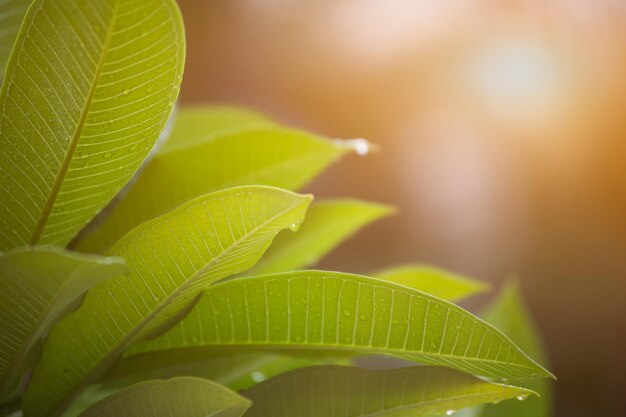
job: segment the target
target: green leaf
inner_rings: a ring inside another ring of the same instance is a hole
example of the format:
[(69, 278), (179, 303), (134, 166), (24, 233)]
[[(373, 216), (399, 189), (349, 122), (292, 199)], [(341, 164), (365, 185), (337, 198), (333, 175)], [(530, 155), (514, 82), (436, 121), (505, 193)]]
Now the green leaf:
[(296, 234), (280, 234), (265, 255), (246, 275), (258, 275), (283, 272), (309, 267), (316, 263), (339, 244), (357, 232), (361, 228), (370, 223), (394, 212), (393, 207), (354, 200), (329, 200), (313, 203), (301, 228)]
[(412, 367), (381, 371), (374, 371), (351, 367), (331, 366), (321, 366), (300, 369), (278, 376), (241, 393), (253, 401), (253, 405), (246, 414), (247, 417), (263, 417), (272, 415), (291, 416), (300, 415), (301, 410), (306, 410), (306, 415), (312, 417), (340, 416), (345, 417), (370, 417), (374, 416), (403, 417), (420, 417), (433, 416), (443, 413), (453, 414), (458, 409), (487, 402), (499, 401), (532, 394), (532, 391), (510, 386), (491, 383), (453, 370), (439, 367)]
[(129, 180), (151, 150), (167, 120), (177, 96), (184, 64), (184, 32), (179, 11), (174, 0), (63, 0), (35, 0), (27, 13), (17, 39), (0, 92), (0, 216), (0, 251), (29, 244), (51, 244), (63, 246), (95, 215), (102, 209)]
[[(517, 284), (509, 281), (503, 288), (498, 296), (486, 309), (483, 314), (484, 319), (492, 324), (508, 336), (532, 357), (543, 363), (547, 362), (545, 352), (541, 342), (541, 338), (528, 309), (524, 303)], [(547, 380), (524, 381), (523, 386), (539, 393), (540, 397), (517, 403), (504, 403), (500, 405), (488, 405), (484, 407), (480, 416), (485, 417), (497, 417), (501, 416), (514, 417), (551, 417), (552, 399), (551, 381)]]
[(3, 77), (5, 69), (14, 45), (17, 36), (28, 7), (32, 1), (29, 0), (0, 0), (0, 84)]
[(94, 382), (108, 370), (119, 355), (130, 343), (150, 337), (163, 331), (187, 313), (203, 289), (213, 282), (248, 269), (257, 261), (279, 231), (286, 228), (297, 229), (312, 198), (269, 187), (249, 186), (229, 189), (200, 197), (163, 216), (143, 224), (134, 229), (109, 250), (108, 254), (125, 258), (129, 265), (131, 275), (110, 280), (92, 289), (79, 310), (65, 319), (54, 328), (47, 340), (40, 363), (35, 371), (24, 402), (27, 417), (58, 415), (84, 387)]
[(156, 380), (143, 382), (116, 393), (97, 403), (81, 414), (80, 417), (109, 417), (132, 416), (169, 417), (239, 417), (247, 410), (251, 403), (231, 390), (210, 381), (198, 378), (182, 377), (169, 380)]
[(202, 351), (190, 351), (181, 356), (177, 351), (156, 352), (152, 354), (140, 355), (121, 359), (107, 376), (104, 387), (116, 387), (128, 385), (147, 379), (165, 379), (180, 376), (194, 376), (212, 380), (235, 390), (247, 388), (262, 379), (270, 377), (294, 368), (314, 364), (310, 358), (281, 355), (274, 353), (261, 353), (257, 352), (224, 350), (210, 354)]
[(181, 353), (189, 349), (227, 349), (253, 348), (266, 350), (279, 349), (318, 349), (387, 355), (422, 363), (447, 366), (473, 374), (503, 380), (514, 380), (552, 375), (528, 357), (499, 331), (459, 307), (437, 298), (410, 288), (372, 278), (348, 274), (320, 271), (299, 271), (290, 273), (230, 280), (208, 288), (187, 317), (160, 338), (141, 343), (131, 349), (129, 355), (176, 349)]
[[(345, 153), (347, 148), (316, 136), (294, 130), (269, 126), (230, 131), (224, 134), (210, 135), (193, 140), (159, 151), (149, 163), (123, 200), (116, 206), (102, 224), (77, 247), (82, 252), (102, 252), (132, 227), (167, 211), (190, 199), (207, 192), (240, 185), (263, 184), (293, 190), (300, 188), (327, 166)], [(169, 142), (182, 143), (174, 131)]]
[(116, 258), (106, 258), (77, 254), (50, 247), (24, 248), (0, 255), (0, 403), (14, 393), (26, 371), (32, 368), (39, 352), (40, 342), (57, 321), (77, 308), (83, 296), (88, 289), (102, 281), (127, 272), (123, 260)]
[(236, 391), (247, 388), (265, 379), (296, 368), (313, 365), (314, 361), (310, 359), (265, 353), (224, 351), (214, 355), (208, 356), (204, 354), (198, 355), (193, 353), (180, 357), (144, 357), (139, 361), (127, 361), (123, 360), (108, 374), (106, 379), (100, 383), (84, 390), (78, 398), (63, 415), (63, 417), (75, 417), (94, 403), (131, 384), (151, 379), (167, 379), (180, 376), (192, 376), (211, 380)]
[(248, 109), (226, 106), (192, 106), (179, 109), (174, 120), (171, 133), (159, 149), (159, 152), (165, 152), (181, 147), (197, 145), (216, 136), (234, 133), (241, 130), (247, 130), (265, 126), (270, 126), (275, 123), (265, 116)]
[(404, 266), (395, 267), (374, 273), (373, 276), (382, 279), (410, 287), (430, 294), (448, 301), (457, 301), (488, 290), (489, 286), (487, 284), (472, 280), (442, 269), (434, 267), (422, 265), (408, 265)]

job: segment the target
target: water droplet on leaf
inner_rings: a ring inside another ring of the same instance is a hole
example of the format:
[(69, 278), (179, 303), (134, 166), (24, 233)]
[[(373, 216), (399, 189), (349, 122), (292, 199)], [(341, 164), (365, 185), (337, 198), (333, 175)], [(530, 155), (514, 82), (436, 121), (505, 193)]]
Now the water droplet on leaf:
[(251, 377), (253, 381), (257, 382), (261, 382), (265, 380), (266, 378), (265, 374), (264, 373), (259, 371), (256, 371), (251, 373)]
[(352, 149), (358, 155), (363, 156), (367, 155), (370, 151), (372, 147), (369, 141), (365, 139), (361, 138), (357, 138), (353, 139), (338, 139), (334, 142), (341, 147)]

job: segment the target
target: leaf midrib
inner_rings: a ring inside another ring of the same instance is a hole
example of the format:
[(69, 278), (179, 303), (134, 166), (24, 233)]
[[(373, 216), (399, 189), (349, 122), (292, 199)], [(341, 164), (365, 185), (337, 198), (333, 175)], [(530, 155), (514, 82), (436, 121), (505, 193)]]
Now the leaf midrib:
[(168, 306), (170, 302), (199, 277), (203, 275), (218, 260), (260, 229), (269, 223), (300, 206), (306, 201), (299, 201), (298, 204), (293, 205), (288, 208), (283, 210), (259, 224), (229, 246), (198, 271), (195, 273), (167, 297), (163, 300), (130, 331), (120, 339), (120, 341), (109, 350), (109, 355), (105, 356), (98, 362), (79, 380), (74, 385), (64, 396), (54, 409), (56, 413), (63, 411), (67, 402), (72, 400), (78, 393), (81, 388), (83, 382), (92, 380), (94, 375), (97, 375), (100, 364), (113, 360), (117, 357), (116, 353), (124, 349), (132, 340), (136, 336), (160, 313)]
[(106, 36), (102, 51), (84, 107), (77, 125), (69, 147), (51, 190), (34, 229), (29, 242), (32, 245), (37, 244), (41, 237), (51, 214), (75, 152), (90, 110), (102, 71), (111, 41), (117, 15), (120, 0), (116, 0), (113, 8), (112, 15)]
[(396, 357), (414, 361), (415, 357), (423, 356), (430, 357), (428, 356), (462, 360), (467, 361), (491, 363), (509, 366), (513, 368), (519, 368), (532, 370), (534, 376), (541, 376), (537, 369), (528, 365), (485, 359), (438, 353), (412, 351), (364, 346), (344, 345), (337, 345), (317, 343), (316, 344), (278, 343), (262, 344), (264, 343), (235, 343), (222, 342), (215, 344), (208, 344), (192, 346), (177, 347), (169, 349), (166, 348), (152, 351), (141, 351), (129, 354), (126, 358), (130, 359), (134, 356), (146, 355), (151, 354), (155, 355), (161, 352), (176, 350), (183, 351), (191, 350), (195, 351), (212, 350), (222, 350), (227, 347), (235, 347), (242, 350), (274, 351), (289, 350), (299, 351), (301, 350), (344, 351), (353, 352), (357, 351), (377, 354), (382, 355), (392, 355)]

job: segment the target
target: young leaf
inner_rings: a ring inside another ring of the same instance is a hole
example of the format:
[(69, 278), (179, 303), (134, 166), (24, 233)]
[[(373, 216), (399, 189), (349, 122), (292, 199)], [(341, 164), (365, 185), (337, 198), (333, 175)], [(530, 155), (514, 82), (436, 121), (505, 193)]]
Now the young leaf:
[(194, 106), (180, 108), (174, 120), (171, 132), (168, 138), (158, 150), (164, 152), (185, 146), (196, 145), (215, 137), (236, 132), (237, 131), (273, 125), (273, 121), (263, 115), (247, 109), (227, 106)]
[(390, 214), (394, 211), (393, 207), (354, 200), (328, 200), (314, 203), (307, 214), (307, 218), (297, 234), (280, 234), (264, 256), (246, 275), (258, 275), (283, 272), (310, 267), (339, 244), (354, 234), (361, 228), (372, 222)]
[(240, 417), (251, 405), (250, 401), (223, 386), (200, 378), (181, 377), (168, 380), (155, 380), (139, 383), (116, 393), (95, 404), (80, 415), (80, 417), (109, 417), (132, 416), (169, 417)]
[[(488, 322), (492, 324), (508, 336), (532, 357), (544, 363), (546, 362), (546, 355), (542, 346), (541, 339), (530, 314), (523, 300), (516, 283), (512, 282), (505, 285), (496, 299), (487, 307), (482, 316)], [(509, 402), (497, 405), (487, 405), (482, 409), (481, 417), (496, 417), (500, 416), (515, 417), (551, 417), (551, 384), (549, 380), (534, 380), (525, 382), (522, 385), (539, 393), (540, 397), (521, 402)]]
[(52, 244), (63, 246), (122, 188), (149, 153), (165, 124), (178, 94), (184, 64), (184, 34), (180, 14), (174, 0), (63, 0), (35, 0), (26, 15), (15, 44), (0, 92), (0, 211), (0, 250), (31, 244)]
[(17, 36), (28, 7), (32, 1), (29, 0), (0, 0), (0, 32), (0, 83), (2, 83), (3, 75)]
[(491, 383), (453, 370), (439, 367), (412, 367), (381, 371), (367, 370), (353, 367), (331, 366), (321, 366), (300, 369), (272, 378), (242, 393), (254, 403), (245, 416), (262, 417), (273, 415), (288, 416), (300, 415), (303, 409), (309, 417), (339, 416), (344, 417), (426, 417), (446, 413), (451, 414), (458, 409), (487, 402), (499, 401), (532, 394), (532, 390)]
[(92, 289), (79, 310), (62, 321), (51, 333), (45, 345), (41, 361), (35, 371), (24, 401), (25, 415), (36, 417), (58, 415), (81, 390), (101, 376), (130, 343), (158, 334), (181, 318), (193, 304), (201, 290), (213, 282), (248, 269), (255, 263), (279, 231), (286, 228), (297, 229), (312, 198), (270, 187), (248, 186), (219, 191), (196, 199), (163, 216), (143, 224), (134, 229), (109, 250), (108, 254), (123, 257), (128, 261), (130, 272), (128, 277), (115, 278)]
[[(293, 190), (301, 187), (328, 165), (345, 153), (346, 149), (331, 142), (309, 134), (284, 128), (268, 126), (234, 131), (204, 138), (157, 152), (123, 200), (116, 206), (102, 224), (78, 246), (79, 250), (89, 252), (102, 252), (132, 227), (167, 211), (188, 200), (204, 193), (238, 185), (263, 184)], [(169, 140), (178, 143), (180, 139), (173, 135)]]
[(489, 286), (487, 284), (466, 278), (442, 269), (423, 265), (408, 265), (404, 266), (395, 267), (374, 273), (372, 276), (388, 281), (414, 288), (445, 300), (454, 302), (488, 290)]
[(423, 363), (448, 366), (472, 374), (503, 380), (526, 379), (552, 375), (528, 357), (499, 331), (459, 307), (437, 298), (410, 288), (372, 278), (355, 275), (322, 271), (299, 271), (291, 273), (236, 279), (224, 282), (207, 289), (187, 317), (160, 338), (141, 343), (131, 349), (129, 355), (166, 350), (245, 348), (270, 349), (323, 349), (333, 351), (347, 350), (360, 353), (388, 355)]
[(77, 254), (50, 247), (24, 248), (0, 255), (0, 402), (7, 399), (17, 388), (25, 372), (31, 368), (39, 352), (40, 342), (57, 321), (77, 308), (82, 297), (89, 288), (106, 279), (125, 273), (126, 268), (122, 259), (116, 258), (106, 258)]

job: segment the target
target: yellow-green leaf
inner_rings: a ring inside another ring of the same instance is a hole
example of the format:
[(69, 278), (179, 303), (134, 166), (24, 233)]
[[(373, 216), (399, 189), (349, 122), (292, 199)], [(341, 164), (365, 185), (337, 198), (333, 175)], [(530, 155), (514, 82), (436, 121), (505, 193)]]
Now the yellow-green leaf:
[(438, 367), (412, 367), (381, 371), (338, 366), (320, 366), (300, 369), (270, 379), (242, 393), (253, 401), (253, 405), (247, 413), (246, 417), (287, 416), (297, 416), (304, 412), (310, 417), (338, 416), (343, 417), (427, 417), (445, 413), (452, 416), (458, 409), (488, 402), (500, 401), (522, 396), (526, 397), (534, 393), (526, 389), (492, 383), (449, 369)]
[[(307, 133), (269, 125), (258, 127), (248, 127), (244, 129), (227, 129), (221, 133), (184, 140), (179, 137), (182, 128), (175, 128), (168, 141), (170, 145), (158, 152), (151, 160), (120, 203), (113, 208), (111, 214), (89, 235), (78, 246), (79, 251), (92, 252), (102, 252), (131, 228), (169, 210), (198, 195), (232, 186), (259, 184), (275, 186), (291, 190), (299, 189), (327, 166), (338, 159), (347, 151), (346, 147)], [(183, 116), (182, 121), (191, 119)], [(182, 122), (178, 119), (175, 126)]]
[(158, 355), (152, 356), (143, 356), (137, 361), (120, 360), (104, 380), (84, 390), (78, 398), (63, 415), (63, 417), (75, 417), (94, 403), (131, 384), (152, 379), (166, 379), (182, 376), (189, 376), (207, 379), (218, 383), (236, 391), (248, 388), (265, 379), (296, 368), (313, 365), (314, 361), (309, 358), (281, 355), (268, 353), (223, 351), (209, 356), (202, 352), (170, 357)]
[(98, 402), (82, 413), (79, 417), (109, 417), (132, 416), (167, 417), (240, 417), (250, 406), (251, 402), (223, 386), (204, 379), (187, 377), (181, 377), (168, 380), (156, 380), (141, 382), (118, 392)]
[(370, 223), (394, 212), (393, 207), (356, 200), (338, 199), (316, 202), (312, 205), (302, 226), (297, 234), (280, 234), (264, 256), (246, 275), (259, 275), (272, 273), (285, 272), (312, 266), (339, 244), (353, 235), (360, 229)]
[(174, 0), (35, 0), (26, 15), (15, 44), (0, 92), (0, 251), (29, 244), (53, 244), (63, 246), (94, 216), (108, 203), (133, 175), (152, 148), (167, 120), (177, 96), (184, 64), (184, 32), (179, 11)]
[(262, 350), (283, 349), (325, 350), (387, 355), (422, 363), (447, 366), (476, 375), (502, 380), (520, 380), (552, 375), (531, 359), (499, 331), (466, 311), (450, 303), (411, 288), (364, 276), (322, 271), (298, 271), (290, 273), (242, 278), (224, 282), (207, 289), (190, 313), (167, 333), (155, 339), (140, 343), (130, 350), (129, 355), (160, 351), (177, 350), (181, 353), (189, 349), (200, 350), (253, 348)]
[(0, 254), (0, 402), (7, 399), (15, 390), (25, 372), (34, 366), (33, 362), (37, 357), (42, 339), (60, 319), (74, 310), (88, 289), (104, 280), (124, 273), (126, 268), (121, 258), (107, 258), (78, 254), (51, 247), (17, 249), (8, 253)]
[(443, 299), (449, 301), (457, 301), (488, 290), (489, 286), (484, 283), (470, 279), (442, 269), (430, 266), (422, 265), (406, 265), (387, 269), (374, 273), (373, 276), (388, 281), (411, 287)]
[[(541, 342), (541, 338), (530, 313), (523, 300), (516, 282), (508, 282), (503, 288), (498, 296), (486, 309), (482, 315), (485, 320), (499, 329), (508, 336), (532, 357), (546, 364), (546, 355)], [(547, 417), (551, 416), (552, 389), (550, 380), (534, 380), (525, 382), (521, 385), (537, 392), (540, 397), (521, 402), (511, 402), (495, 405), (487, 405), (482, 410), (481, 417), (497, 417), (501, 416), (514, 417)]]
[(47, 417), (59, 414), (81, 390), (101, 377), (130, 343), (150, 337), (162, 331), (182, 317), (194, 303), (201, 291), (213, 282), (248, 269), (257, 261), (279, 231), (286, 228), (297, 229), (312, 198), (275, 188), (259, 186), (248, 186), (228, 189), (197, 198), (167, 214), (139, 226), (126, 235), (109, 250), (108, 254), (125, 258), (130, 268), (129, 276), (112, 279), (92, 289), (79, 310), (62, 321), (53, 329), (44, 347), (42, 359), (35, 371), (24, 400), (24, 407), (27, 417)]
[(17, 36), (28, 7), (32, 0), (0, 0), (0, 84), (2, 81), (3, 75)]
[(184, 354), (176, 351), (157, 352), (153, 354), (139, 355), (121, 359), (107, 376), (103, 386), (108, 388), (124, 386), (147, 379), (165, 379), (180, 376), (193, 376), (209, 379), (236, 390), (247, 388), (260, 380), (297, 367), (314, 364), (310, 358), (281, 355), (274, 353), (263, 353), (244, 351), (225, 350), (217, 352), (208, 353), (204, 351), (195, 352), (191, 351)]
[(160, 147), (158, 152), (163, 152), (182, 147), (196, 145), (215, 136), (229, 134), (241, 130), (274, 125), (273, 121), (266, 116), (248, 109), (228, 106), (188, 106), (179, 109), (173, 122), (172, 129), (168, 137)]

